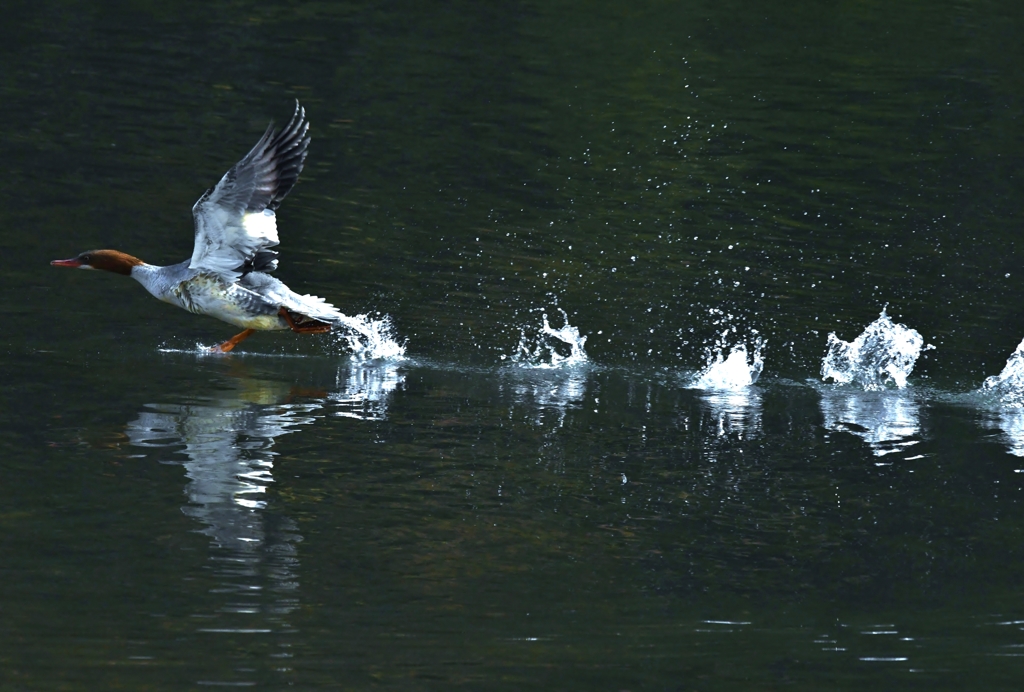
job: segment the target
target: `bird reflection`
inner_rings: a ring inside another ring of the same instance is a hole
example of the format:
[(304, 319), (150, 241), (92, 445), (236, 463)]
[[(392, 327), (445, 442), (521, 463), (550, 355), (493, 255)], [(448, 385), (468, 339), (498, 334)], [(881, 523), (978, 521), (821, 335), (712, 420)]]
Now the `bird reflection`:
[(850, 432), (867, 442), (875, 456), (883, 456), (902, 451), (920, 441), (917, 437), (920, 429), (920, 405), (912, 396), (903, 391), (897, 390), (869, 391), (836, 388), (823, 390), (820, 405), (824, 420), (824, 425), (828, 430)]
[[(222, 595), (215, 618), (234, 613), (287, 614), (298, 606), (297, 592), (299, 563), (296, 544), (302, 540), (295, 521), (268, 507), (267, 492), (274, 482), (275, 441), (330, 414), (353, 418), (379, 420), (385, 418), (391, 396), (404, 379), (396, 364), (387, 362), (347, 364), (336, 372), (333, 387), (299, 389), (288, 383), (239, 371), (237, 362), (223, 380), (185, 404), (150, 404), (126, 428), (131, 444), (151, 448), (174, 448), (174, 456), (162, 460), (166, 463), (183, 463), (188, 481), (184, 491), (188, 501), (181, 510), (198, 523), (198, 531), (211, 539), (209, 563), (218, 583), (212, 591)], [(272, 617), (261, 626), (276, 624), (279, 630), (288, 630), (286, 622)], [(228, 628), (223, 631), (249, 631)]]

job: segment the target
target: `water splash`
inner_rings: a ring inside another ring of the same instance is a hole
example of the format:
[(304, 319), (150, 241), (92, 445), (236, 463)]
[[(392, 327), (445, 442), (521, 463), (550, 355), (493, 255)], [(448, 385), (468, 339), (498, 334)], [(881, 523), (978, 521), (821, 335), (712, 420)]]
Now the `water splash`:
[[(335, 343), (351, 352), (353, 359), (360, 361), (379, 359), (397, 361), (405, 360), (406, 343), (400, 343), (394, 334), (394, 330), (390, 317), (385, 315), (376, 319), (364, 314), (353, 317), (344, 315), (334, 323), (332, 331), (328, 335)], [(209, 357), (220, 357), (225, 355), (217, 349), (197, 341), (191, 348), (177, 348), (164, 342), (158, 350), (164, 353), (186, 353)], [(273, 354), (253, 352), (246, 349), (239, 349), (232, 352), (232, 356), (243, 353), (248, 357), (258, 356), (283, 357), (304, 357), (300, 354), (274, 353)]]
[(760, 337), (754, 337), (752, 344), (752, 353), (748, 353), (747, 344), (741, 343), (731, 347), (728, 356), (723, 355), (727, 346), (725, 340), (728, 333), (724, 331), (717, 346), (707, 350), (707, 361), (703, 370), (696, 374), (689, 385), (690, 388), (710, 390), (733, 390), (751, 386), (757, 381), (763, 369), (763, 359), (762, 354), (765, 343)]
[(566, 312), (559, 307), (563, 320), (563, 326), (557, 330), (551, 327), (546, 312), (542, 316), (543, 322), (537, 337), (529, 338), (526, 328), (521, 329), (521, 334), (516, 353), (511, 357), (511, 361), (521, 367), (549, 369), (576, 366), (587, 362), (588, 358), (584, 348), (587, 337), (581, 336), (577, 328), (569, 324)]
[(345, 344), (357, 360), (371, 360), (376, 359), (401, 360), (405, 358), (406, 345), (396, 339), (390, 317), (385, 315), (375, 320), (364, 313), (353, 317), (345, 316), (336, 324), (343, 329), (331, 333), (337, 340)]
[(997, 394), (1001, 403), (1012, 408), (1024, 408), (1024, 339), (1008, 359), (1002, 371), (999, 375), (988, 377), (980, 389), (985, 392), (991, 392)]
[(982, 394), (995, 394), (998, 401), (983, 407), (989, 410), (987, 420), (982, 421), (982, 426), (1000, 431), (1003, 442), (1007, 445), (1009, 454), (1024, 458), (1024, 339), (1008, 359), (1000, 375), (987, 377), (979, 391)]
[(834, 332), (828, 335), (828, 349), (821, 366), (821, 375), (823, 380), (831, 379), (838, 384), (856, 383), (868, 391), (884, 390), (888, 382), (892, 382), (898, 388), (904, 388), (922, 350), (931, 350), (934, 346), (924, 344), (924, 340), (920, 333), (901, 324), (894, 324), (884, 308), (878, 319), (872, 323), (852, 342), (845, 342), (838, 338)]

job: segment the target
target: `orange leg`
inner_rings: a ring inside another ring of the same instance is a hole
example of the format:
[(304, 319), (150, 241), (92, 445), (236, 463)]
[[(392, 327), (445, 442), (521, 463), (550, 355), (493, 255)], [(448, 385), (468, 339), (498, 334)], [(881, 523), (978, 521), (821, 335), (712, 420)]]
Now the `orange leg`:
[(279, 309), (279, 315), (285, 319), (292, 331), (299, 333), (323, 333), (331, 331), (331, 325), (326, 323), (314, 320), (307, 324), (297, 324), (289, 312), (283, 307)]
[(247, 329), (217, 346), (211, 347), (210, 351), (214, 351), (226, 353), (231, 351), (236, 346), (255, 332), (257, 330), (251, 329)]

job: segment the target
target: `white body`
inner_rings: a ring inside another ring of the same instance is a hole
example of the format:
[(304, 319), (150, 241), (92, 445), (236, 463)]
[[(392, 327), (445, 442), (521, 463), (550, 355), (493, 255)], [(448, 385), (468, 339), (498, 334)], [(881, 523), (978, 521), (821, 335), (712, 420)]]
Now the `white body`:
[(208, 315), (242, 328), (264, 331), (290, 329), (289, 323), (278, 313), (282, 307), (292, 313), (327, 323), (339, 323), (347, 321), (346, 316), (324, 300), (315, 296), (297, 294), (276, 278), (261, 272), (249, 272), (233, 283), (219, 275), (200, 269), (191, 269), (187, 261), (164, 267), (142, 264), (132, 268), (131, 276), (141, 284), (156, 298), (196, 314)]

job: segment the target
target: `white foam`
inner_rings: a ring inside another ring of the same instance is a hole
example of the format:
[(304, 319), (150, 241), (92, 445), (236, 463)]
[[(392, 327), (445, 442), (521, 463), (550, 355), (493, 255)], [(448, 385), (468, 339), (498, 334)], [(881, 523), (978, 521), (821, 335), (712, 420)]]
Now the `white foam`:
[(752, 353), (748, 354), (747, 345), (743, 343), (731, 347), (728, 356), (724, 356), (725, 345), (721, 341), (717, 348), (709, 350), (705, 368), (694, 377), (689, 386), (690, 388), (710, 390), (733, 390), (751, 386), (756, 382), (763, 369), (762, 351), (765, 344), (760, 338), (754, 338)]
[(991, 408), (989, 420), (983, 421), (985, 427), (999, 430), (1010, 454), (1024, 458), (1024, 341), (1022, 341), (1007, 361), (999, 375), (986, 378), (980, 390), (983, 394), (994, 394), (999, 398), (996, 404), (984, 407)]
[(1000, 374), (995, 376), (987, 377), (982, 386), (982, 390), (990, 391), (998, 394), (1002, 403), (1015, 408), (1024, 408), (1024, 341), (1023, 339), (1014, 352), (1009, 358)]
[(828, 335), (828, 350), (822, 362), (821, 373), (823, 380), (831, 379), (838, 384), (858, 384), (866, 390), (883, 390), (890, 381), (898, 388), (904, 387), (922, 351), (934, 348), (931, 344), (926, 346), (920, 333), (901, 324), (894, 324), (884, 308), (878, 319), (872, 323), (852, 342), (846, 342), (838, 338), (834, 332)]
[[(512, 362), (521, 367), (550, 369), (576, 366), (587, 362), (588, 358), (584, 348), (587, 337), (580, 335), (578, 328), (570, 325), (565, 311), (559, 308), (563, 318), (563, 326), (557, 330), (551, 327), (546, 313), (542, 315), (543, 322), (536, 337), (529, 338), (527, 328), (522, 328), (520, 339), (516, 352), (511, 358)], [(569, 351), (567, 355), (560, 354), (559, 349), (564, 351), (567, 346)]]
[(345, 330), (332, 332), (338, 339), (344, 342), (352, 352), (354, 358), (361, 360), (383, 359), (392, 360), (401, 360), (405, 359), (406, 345), (398, 342), (393, 333), (393, 325), (387, 315), (375, 320), (364, 313), (353, 317), (345, 316), (337, 320), (337, 325)]

